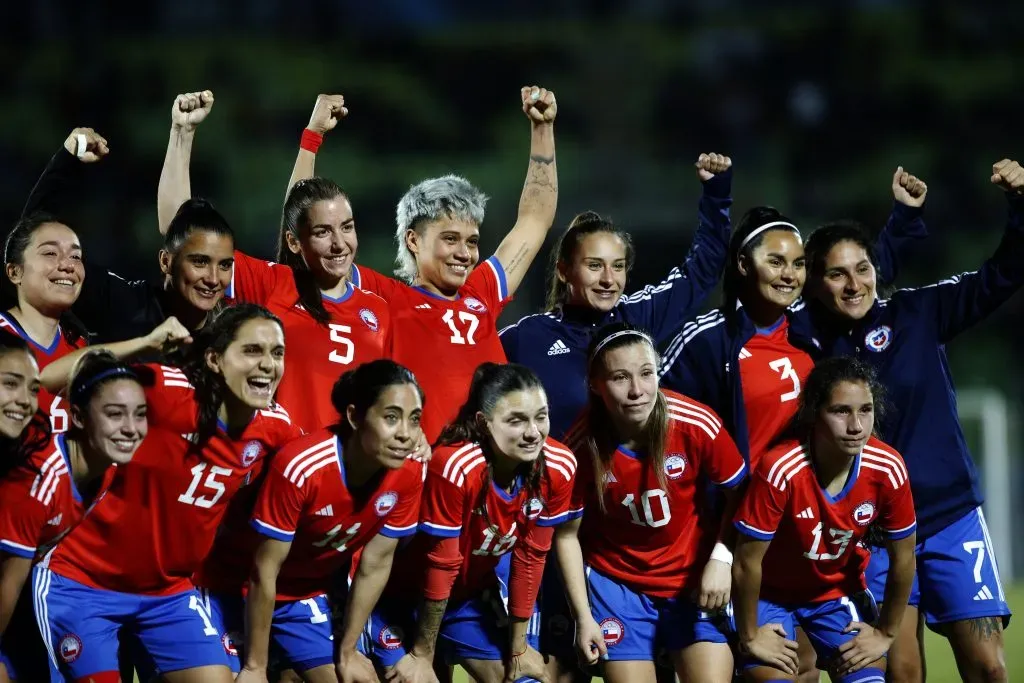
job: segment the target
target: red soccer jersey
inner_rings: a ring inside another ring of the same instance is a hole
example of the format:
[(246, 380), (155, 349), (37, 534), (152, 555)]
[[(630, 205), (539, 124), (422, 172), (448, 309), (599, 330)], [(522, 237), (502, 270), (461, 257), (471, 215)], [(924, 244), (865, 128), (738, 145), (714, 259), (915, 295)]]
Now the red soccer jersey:
[(415, 533), (419, 516), (424, 474), (424, 464), (409, 458), (399, 469), (385, 471), (360, 490), (351, 491), (347, 484), (341, 442), (334, 433), (325, 429), (299, 439), (280, 452), (269, 465), (267, 476), (259, 492), (251, 524), (259, 534), (293, 544), (277, 580), (277, 600), (300, 600), (330, 591), (337, 572), (345, 567), (352, 555), (378, 534), (395, 538), (405, 537)]
[(873, 437), (855, 460), (845, 487), (835, 498), (820, 487), (806, 447), (795, 441), (786, 442), (771, 450), (762, 458), (736, 516), (735, 524), (741, 532), (756, 539), (772, 542), (763, 560), (761, 597), (770, 601), (791, 604), (809, 604), (848, 596), (865, 589), (862, 560), (856, 548), (871, 524), (876, 521), (890, 539), (904, 538), (916, 530), (916, 518), (906, 469), (900, 454)]
[(498, 335), (497, 320), (509, 298), (504, 269), (495, 255), (476, 266), (454, 300), (449, 300), (417, 287), (413, 287), (361, 266), (352, 268), (352, 281), (356, 286), (378, 294), (389, 303), (394, 327), (390, 357), (413, 371), (426, 396), (421, 425), (427, 438), (432, 443), (466, 400), (473, 373), (484, 362), (506, 363), (506, 357)]
[[(0, 313), (0, 328), (20, 337), (28, 342), (41, 372), (50, 363), (66, 355), (87, 345), (86, 340), (80, 339), (72, 343), (66, 339), (59, 327), (49, 346), (45, 347), (30, 337), (10, 314)], [(53, 394), (42, 388), (38, 397), (39, 409), (50, 417), (52, 430), (55, 434), (67, 431), (69, 427), (69, 410), (67, 402), (63, 396)]]
[(742, 483), (748, 469), (733, 440), (723, 428), (719, 417), (708, 407), (670, 390), (661, 389), (667, 404), (668, 427), (664, 450), (664, 467), (668, 491), (661, 488), (649, 457), (621, 446), (616, 450), (604, 475), (606, 512), (600, 512), (593, 464), (586, 442), (586, 419), (569, 429), (568, 444), (578, 444), (577, 453), (588, 452), (588, 457), (582, 460), (571, 507), (575, 516), (583, 514), (580, 539), (585, 561), (596, 570), (648, 596), (668, 598), (687, 593), (699, 585), (700, 577), (719, 532), (722, 520), (709, 513), (708, 483), (727, 489)]
[(103, 499), (96, 504), (80, 525), (59, 544), (50, 559), (50, 568), (58, 574), (92, 587), (134, 594), (169, 595), (189, 589), (191, 577), (209, 551), (229, 501), (260, 467), (262, 459), (301, 434), (280, 407), (257, 412), (238, 438), (231, 438), (221, 427), (201, 449), (193, 445), (197, 419), (194, 391), (181, 371), (173, 367), (151, 365), (156, 381), (147, 390), (149, 432), (130, 463), (118, 468)]
[(64, 435), (56, 435), (41, 448), (32, 453), (26, 464), (13, 470), (0, 480), (0, 551), (26, 558), (32, 558), (43, 555), (51, 545), (78, 522), (83, 512), (82, 499), (71, 477), (69, 457), (64, 442)]
[[(460, 561), (457, 578), (450, 575), (445, 581), (427, 582), (424, 593), (428, 599), (463, 599), (479, 596), (482, 591), (497, 585), (495, 569), (504, 555), (512, 551), (517, 542), (528, 542), (540, 527), (553, 527), (569, 519), (569, 507), (577, 464), (574, 454), (562, 444), (550, 438), (543, 445), (544, 471), (537, 494), (530, 495), (522, 481), (517, 481), (510, 493), (493, 484), (487, 474), (487, 462), (478, 444), (472, 443), (441, 447), (435, 450), (429, 463), (419, 529), (432, 536), (458, 539), (456, 556), (446, 559), (446, 566)], [(454, 585), (447, 582), (455, 578)]]
[(801, 387), (815, 364), (807, 353), (793, 346), (788, 339), (788, 321), (784, 318), (774, 330), (766, 334), (756, 334), (742, 348), (739, 357), (741, 384), (747, 419), (750, 463), (751, 468), (755, 469), (760, 458), (782, 432), (796, 413)]
[(391, 316), (387, 303), (379, 297), (350, 285), (343, 295), (336, 299), (322, 295), (324, 306), (332, 318), (327, 325), (320, 324), (301, 306), (292, 268), (256, 259), (236, 251), (232, 281), (227, 295), (236, 300), (262, 304), (281, 319), (286, 337), (285, 373), (278, 388), (276, 399), (289, 413), (293, 422), (307, 434), (336, 422), (339, 418), (330, 401), (333, 385), (341, 374), (363, 363), (384, 357), (391, 328)]

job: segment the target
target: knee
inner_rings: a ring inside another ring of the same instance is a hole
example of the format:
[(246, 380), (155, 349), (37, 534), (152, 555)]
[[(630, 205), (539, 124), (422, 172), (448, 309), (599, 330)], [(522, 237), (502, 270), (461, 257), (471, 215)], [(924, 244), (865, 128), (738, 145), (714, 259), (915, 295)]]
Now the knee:
[(991, 662), (979, 662), (975, 670), (976, 674), (975, 679), (979, 683), (1004, 683), (1008, 681), (1008, 674), (1005, 664), (1000, 656), (998, 660)]
[(891, 650), (887, 665), (887, 674), (886, 678), (889, 683), (923, 683), (924, 679), (923, 664), (916, 649), (906, 656), (894, 656)]

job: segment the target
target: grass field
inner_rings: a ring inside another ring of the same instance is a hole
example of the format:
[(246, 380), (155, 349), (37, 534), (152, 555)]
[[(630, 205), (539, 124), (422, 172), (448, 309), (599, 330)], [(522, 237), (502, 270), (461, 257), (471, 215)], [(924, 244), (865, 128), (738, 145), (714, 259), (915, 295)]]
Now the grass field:
[[(1015, 680), (1024, 674), (1024, 635), (1021, 631), (1024, 627), (1018, 620), (1024, 615), (1024, 583), (1018, 583), (1008, 589), (1007, 596), (1011, 609), (1018, 615), (1004, 637), (1007, 664), (1010, 680)], [(960, 679), (951, 650), (943, 638), (932, 633), (926, 629), (926, 659), (928, 683), (959, 683)], [(462, 671), (457, 670), (454, 683), (467, 683), (468, 679)], [(828, 679), (823, 677), (823, 681)]]

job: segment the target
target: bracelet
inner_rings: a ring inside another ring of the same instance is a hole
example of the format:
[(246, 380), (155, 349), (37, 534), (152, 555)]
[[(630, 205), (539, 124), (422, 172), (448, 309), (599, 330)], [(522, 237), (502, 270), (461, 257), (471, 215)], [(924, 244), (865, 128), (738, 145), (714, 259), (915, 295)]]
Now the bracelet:
[(300, 141), (300, 149), (306, 150), (316, 154), (323, 141), (323, 135), (307, 128), (303, 130)]
[(717, 542), (712, 551), (709, 559), (723, 562), (730, 566), (733, 564), (733, 554), (722, 542)]

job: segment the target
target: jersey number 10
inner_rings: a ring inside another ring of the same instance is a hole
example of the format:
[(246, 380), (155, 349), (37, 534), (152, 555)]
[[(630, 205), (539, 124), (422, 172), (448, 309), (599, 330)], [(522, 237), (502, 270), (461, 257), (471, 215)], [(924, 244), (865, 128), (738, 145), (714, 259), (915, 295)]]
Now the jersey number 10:
[[(639, 498), (641, 505), (637, 507), (635, 496), (631, 493), (626, 495), (621, 504), (629, 509), (632, 523), (637, 525), (655, 528), (667, 525), (671, 519), (671, 513), (666, 492), (660, 489), (654, 489), (643, 492)], [(656, 516), (654, 508), (655, 504), (661, 511)]]

